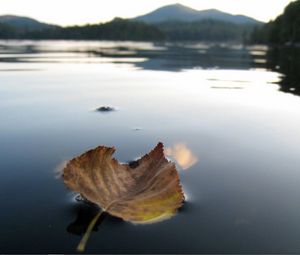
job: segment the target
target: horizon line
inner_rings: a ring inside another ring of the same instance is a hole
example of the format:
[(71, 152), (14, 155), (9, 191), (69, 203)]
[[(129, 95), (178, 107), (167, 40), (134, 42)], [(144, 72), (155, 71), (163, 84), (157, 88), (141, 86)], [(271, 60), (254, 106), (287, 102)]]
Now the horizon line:
[(33, 16), (18, 14), (7, 13), (1, 14), (0, 12), (0, 17), (6, 16), (10, 16), (22, 18), (27, 18), (32, 19), (41, 23), (57, 26), (63, 27), (76, 26), (94, 25), (110, 22), (117, 18), (123, 19), (125, 20), (134, 19), (138, 17), (146, 15), (159, 9), (165, 7), (175, 5), (180, 5), (198, 11), (203, 11), (214, 10), (228, 14), (235, 16), (243, 16), (251, 18), (259, 22), (263, 23), (267, 23), (271, 21), (272, 21), (272, 19), (265, 21), (260, 20), (251, 16), (240, 13), (232, 13), (220, 10), (221, 9), (214, 8), (202, 9), (198, 10), (185, 5), (179, 4), (181, 3), (177, 3), (175, 4), (165, 5), (148, 12), (147, 13), (132, 17), (125, 17), (115, 16), (112, 18), (105, 20), (101, 20), (94, 22), (86, 22), (78, 23), (62, 24), (54, 23), (42, 20)]

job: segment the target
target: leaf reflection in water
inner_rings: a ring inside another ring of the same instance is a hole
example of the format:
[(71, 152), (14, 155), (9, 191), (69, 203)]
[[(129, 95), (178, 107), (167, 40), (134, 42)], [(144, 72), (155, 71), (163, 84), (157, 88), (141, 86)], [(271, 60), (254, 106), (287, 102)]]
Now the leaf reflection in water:
[(167, 147), (165, 150), (166, 157), (167, 156), (173, 158), (178, 164), (182, 169), (186, 170), (193, 166), (193, 165), (197, 163), (198, 159), (193, 153), (190, 148), (188, 148), (186, 144), (182, 143), (176, 143), (171, 147)]

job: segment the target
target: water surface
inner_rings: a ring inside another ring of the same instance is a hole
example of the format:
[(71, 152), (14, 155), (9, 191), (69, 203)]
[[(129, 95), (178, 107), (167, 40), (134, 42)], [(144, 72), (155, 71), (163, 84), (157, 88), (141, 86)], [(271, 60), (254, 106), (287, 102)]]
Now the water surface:
[[(55, 170), (67, 160), (99, 145), (116, 146), (115, 157), (122, 162), (128, 162), (148, 152), (161, 140), (165, 145), (169, 158), (176, 161), (187, 200), (182, 209), (172, 218), (166, 221), (149, 225), (136, 225), (108, 216), (100, 221), (87, 246), (87, 253), (300, 253), (300, 170), (300, 131), (299, 65), (299, 51), (295, 49), (270, 49), (260, 46), (250, 47), (206, 44), (109, 42), (23, 41), (0, 41), (0, 201), (2, 205), (0, 216), (0, 253), (73, 253), (82, 233), (95, 213), (95, 209), (75, 200), (76, 195), (65, 188), (61, 180), (56, 178)], [(117, 110), (109, 112), (98, 112), (94, 110), (102, 106), (111, 106)]]

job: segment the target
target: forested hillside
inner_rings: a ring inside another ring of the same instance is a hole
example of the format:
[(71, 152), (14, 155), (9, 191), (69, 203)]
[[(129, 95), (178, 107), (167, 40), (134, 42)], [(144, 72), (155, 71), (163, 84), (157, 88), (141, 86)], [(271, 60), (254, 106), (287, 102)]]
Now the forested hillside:
[(21, 31), (15, 27), (0, 23), (0, 38), (7, 39), (7, 38), (12, 39), (66, 39), (81, 40), (85, 39), (90, 40), (161, 40), (165, 39), (164, 33), (154, 26), (150, 25), (141, 22), (126, 20), (117, 18), (112, 21), (106, 23), (81, 26), (62, 27), (58, 27), (58, 26), (40, 30), (33, 30)]
[(280, 44), (296, 44), (300, 43), (300, 0), (290, 3), (285, 9), (282, 15), (278, 16), (275, 20), (268, 23), (260, 29), (256, 29), (253, 34), (251, 42), (254, 43)]

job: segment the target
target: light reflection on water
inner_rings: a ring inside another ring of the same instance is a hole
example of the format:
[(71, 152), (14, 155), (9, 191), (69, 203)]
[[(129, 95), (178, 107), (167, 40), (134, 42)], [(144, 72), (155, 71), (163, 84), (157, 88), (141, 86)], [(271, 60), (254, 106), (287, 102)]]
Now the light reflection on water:
[[(186, 45), (169, 43), (158, 45), (150, 43), (112, 42), (0, 42), (0, 155), (1, 187), (0, 202), (6, 209), (1, 211), (0, 249), (1, 253), (62, 253), (72, 253), (80, 238), (68, 233), (81, 234), (95, 209), (69, 199), (69, 193), (60, 180), (55, 179), (53, 171), (59, 164), (101, 144), (116, 147), (116, 158), (122, 162), (127, 162), (148, 152), (159, 141), (164, 142), (168, 154), (190, 171), (180, 171), (182, 185), (189, 199), (180, 212), (170, 220), (147, 226), (135, 226), (112, 217), (106, 217), (101, 223), (89, 242), (87, 252), (102, 253), (225, 253), (241, 253), (300, 252), (299, 236), (300, 232), (299, 166), (300, 162), (300, 98), (290, 93), (283, 93), (282, 83), (285, 60), (276, 55), (280, 62), (280, 70), (271, 67), (276, 65), (268, 60), (272, 54), (264, 47), (232, 47), (197, 44)], [(105, 114), (90, 110), (105, 105), (116, 107), (117, 111)], [(284, 80), (297, 81), (292, 73)], [(257, 63), (256, 59), (267, 59), (267, 63)]]
[(182, 143), (176, 143), (175, 145), (166, 148), (165, 151), (166, 156), (170, 157), (175, 160), (182, 169), (185, 170), (189, 169), (192, 166), (197, 163), (198, 159), (197, 158), (193, 153), (187, 146), (186, 144)]

